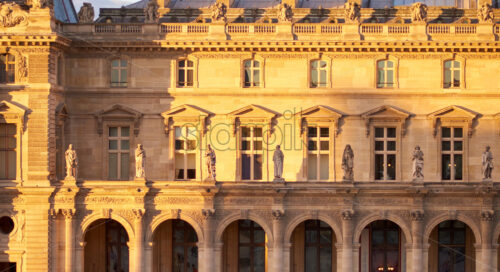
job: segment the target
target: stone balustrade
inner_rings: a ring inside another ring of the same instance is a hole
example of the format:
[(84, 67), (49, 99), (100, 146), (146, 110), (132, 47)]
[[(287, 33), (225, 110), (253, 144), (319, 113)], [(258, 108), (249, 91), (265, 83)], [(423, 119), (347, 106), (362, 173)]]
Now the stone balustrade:
[(60, 32), (70, 34), (91, 34), (99, 39), (126, 34), (136, 35), (141, 34), (143, 38), (175, 40), (219, 40), (296, 40), (319, 41), (332, 40), (371, 41), (376, 40), (409, 41), (497, 41), (500, 30), (500, 25), (486, 24), (435, 23), (419, 24), (371, 23), (354, 24), (338, 23), (235, 23), (222, 24), (212, 23), (162, 23), (160, 24), (62, 24), (56, 29)]

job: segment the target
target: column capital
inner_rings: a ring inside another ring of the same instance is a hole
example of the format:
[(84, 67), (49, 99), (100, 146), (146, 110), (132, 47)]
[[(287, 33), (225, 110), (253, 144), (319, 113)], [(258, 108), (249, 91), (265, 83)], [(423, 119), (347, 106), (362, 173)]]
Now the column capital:
[(483, 210), (483, 212), (482, 210), (480, 214), (481, 218), (481, 221), (486, 221), (488, 222), (493, 221), (494, 215), (494, 211), (492, 210)]
[(411, 217), (412, 221), (419, 221), (417, 222), (423, 221), (424, 217), (424, 211), (420, 210), (414, 210), (410, 212)]
[(350, 210), (343, 210), (341, 214), (342, 214), (342, 219), (345, 220), (352, 220), (352, 219), (354, 215), (354, 210), (348, 209)]
[(205, 220), (207, 220), (213, 218), (215, 216), (216, 210), (214, 209), (202, 209), (202, 211), (201, 212)]
[(281, 220), (285, 214), (285, 211), (283, 210), (273, 210), (272, 213), (273, 219), (276, 220)]
[(61, 214), (66, 218), (64, 219), (69, 220), (73, 219), (74, 216), (76, 212), (75, 213), (75, 209), (61, 209)]

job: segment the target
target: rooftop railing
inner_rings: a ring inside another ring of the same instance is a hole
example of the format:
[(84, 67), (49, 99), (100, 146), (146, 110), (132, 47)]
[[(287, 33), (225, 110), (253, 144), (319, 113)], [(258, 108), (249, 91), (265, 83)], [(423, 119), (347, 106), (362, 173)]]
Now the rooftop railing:
[(336, 23), (300, 23), (290, 24), (268, 23), (234, 23), (222, 24), (200, 23), (164, 23), (160, 24), (62, 24), (56, 28), (58, 32), (67, 33), (87, 33), (98, 36), (102, 39), (108, 36), (124, 34), (133, 34), (146, 36), (151, 35), (153, 39), (163, 38), (168, 40), (185, 39), (188, 35), (190, 39), (207, 39), (211, 40), (224, 39), (234, 40), (263, 37), (267, 40), (306, 40), (310, 41), (339, 40), (413, 40), (417, 41), (426, 40), (439, 40), (496, 41), (500, 32), (500, 25), (486, 24), (459, 24), (455, 23), (445, 24), (405, 24), (383, 23), (368, 23), (359, 25)]

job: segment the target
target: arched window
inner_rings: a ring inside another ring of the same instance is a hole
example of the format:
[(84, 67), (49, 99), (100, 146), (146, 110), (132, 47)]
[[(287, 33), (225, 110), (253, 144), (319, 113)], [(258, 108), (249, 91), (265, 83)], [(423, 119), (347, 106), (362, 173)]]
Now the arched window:
[(327, 62), (323, 60), (313, 60), (312, 62), (311, 60), (310, 73), (310, 87), (312, 88), (323, 87), (327, 87)]
[(461, 85), (461, 64), (459, 61), (453, 60), (449, 60), (444, 62), (443, 81), (443, 88), (459, 88)]
[(128, 61), (124, 59), (116, 59), (111, 61), (111, 86), (114, 87), (126, 87), (127, 85), (128, 73)]
[(466, 241), (466, 225), (462, 222), (455, 220), (451, 220), (440, 223), (438, 226), (438, 272), (454, 272), (465, 271)]
[(16, 133), (17, 135), (16, 125), (14, 124), (1, 123), (0, 126), (0, 180), (11, 180), (16, 179), (16, 152), (17, 140)]
[(255, 60), (245, 60), (244, 63), (244, 87), (260, 87), (261, 85), (261, 75), (260, 77), (261, 69), (261, 65), (259, 61)]
[(330, 226), (322, 221), (316, 220), (307, 220), (305, 223), (305, 271), (332, 272), (332, 230)]
[(178, 82), (177, 86), (180, 87), (193, 87), (194, 79), (194, 65), (193, 61), (189, 60), (180, 60), (178, 63)]
[(11, 54), (3, 54), (1, 55), (0, 56), (0, 83), (14, 83), (15, 81), (15, 56)]
[(377, 62), (377, 88), (389, 88), (394, 87), (394, 62), (389, 60), (381, 60)]

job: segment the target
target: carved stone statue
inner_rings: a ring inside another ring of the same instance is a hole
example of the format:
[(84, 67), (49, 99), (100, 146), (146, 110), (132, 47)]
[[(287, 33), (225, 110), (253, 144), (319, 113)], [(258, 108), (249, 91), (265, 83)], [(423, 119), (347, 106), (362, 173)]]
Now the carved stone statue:
[(348, 23), (359, 23), (361, 14), (360, 13), (360, 8), (359, 4), (355, 2), (347, 1), (344, 5), (344, 9), (345, 21)]
[(488, 3), (484, 3), (478, 8), (477, 12), (477, 16), (479, 20), (480, 23), (493, 23), (494, 21), (494, 13), (492, 8), (490, 4)]
[(412, 22), (425, 22), (427, 18), (427, 5), (426, 5), (422, 3), (418, 2), (411, 5), (411, 18)]
[(274, 181), (282, 181), (283, 179), (282, 177), (283, 171), (284, 155), (280, 148), (280, 145), (278, 145), (277, 144), (276, 149), (273, 155), (274, 169)]
[(136, 174), (136, 178), (145, 178), (145, 166), (146, 154), (144, 149), (143, 148), (142, 144), (138, 144), (138, 145), (135, 151)]
[(94, 8), (91, 3), (85, 2), (84, 1), (83, 5), (78, 13), (78, 19), (80, 23), (92, 23), (94, 20)]
[(19, 54), (17, 64), (18, 67), (17, 72), (17, 80), (21, 82), (25, 81), (28, 73), (27, 58)]
[(19, 5), (15, 3), (9, 2), (2, 2), (0, 5), (0, 27), (13, 27), (19, 25), (28, 25), (28, 16), (27, 12), (23, 11)]
[(345, 148), (342, 158), (342, 168), (344, 172), (344, 175), (343, 180), (346, 181), (353, 181), (354, 179), (354, 174), (353, 170), (354, 162), (354, 153), (350, 145), (348, 144)]
[(66, 176), (67, 180), (69, 178), (76, 179), (77, 175), (78, 160), (76, 152), (73, 148), (72, 144), (68, 144), (70, 145), (65, 153), (66, 167)]
[(51, 8), (53, 7), (53, 0), (32, 0), (32, 7), (35, 9), (48, 8), (46, 7)]
[(283, 3), (279, 5), (278, 10), (278, 21), (281, 22), (291, 22), (293, 18), (293, 14), (291, 6), (286, 3)]
[(211, 147), (209, 144), (205, 155), (206, 157), (206, 164), (208, 173), (208, 177), (207, 179), (215, 181), (216, 179), (216, 156), (215, 152)]
[(412, 175), (414, 180), (422, 179), (424, 177), (423, 172), (424, 163), (424, 159), (423, 157), (424, 155), (419, 146), (416, 146), (414, 150), (412, 155), (413, 167), (413, 173)]
[(158, 9), (159, 7), (156, 1), (157, 0), (150, 0), (144, 9), (145, 18), (145, 22), (148, 23), (157, 23), (159, 20), (159, 16)]
[(494, 167), (493, 162), (493, 156), (491, 151), (490, 150), (490, 146), (486, 146), (486, 150), (484, 152), (482, 156), (482, 170), (483, 180), (491, 180), (492, 175), (492, 171)]
[(227, 18), (226, 16), (227, 10), (227, 8), (225, 4), (221, 2), (215, 2), (209, 7), (210, 9), (211, 14), (210, 15), (213, 23), (214, 22), (226, 22)]

